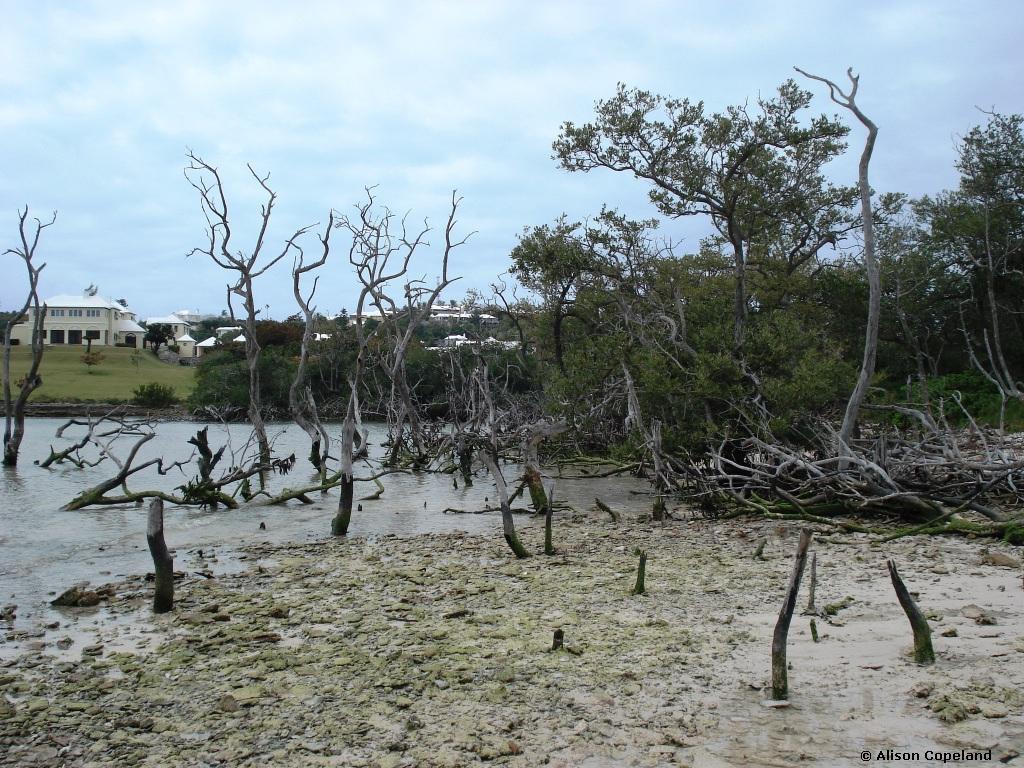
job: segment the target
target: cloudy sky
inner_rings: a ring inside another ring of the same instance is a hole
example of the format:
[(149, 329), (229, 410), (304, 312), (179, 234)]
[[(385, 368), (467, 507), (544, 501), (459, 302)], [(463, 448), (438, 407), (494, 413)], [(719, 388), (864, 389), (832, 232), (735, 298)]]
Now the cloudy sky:
[[(772, 92), (798, 66), (839, 79), (849, 65), (862, 74), (860, 104), (882, 129), (872, 169), (875, 188), (925, 194), (955, 185), (954, 148), (958, 136), (985, 119), (978, 108), (1022, 113), (1022, 7), (1019, 2), (795, 2), (583, 1), (349, 2), (40, 2), (0, 0), (0, 247), (16, 244), (17, 208), (27, 203), (35, 214), (60, 213), (41, 246), (43, 294), (75, 293), (94, 282), (106, 296), (125, 297), (143, 318), (187, 307), (215, 313), (224, 308), (225, 272), (188, 252), (202, 243), (204, 223), (196, 195), (182, 176), (187, 146), (220, 168), (233, 211), (237, 247), (250, 248), (260, 197), (244, 166), (268, 172), (279, 199), (270, 235), (277, 245), (299, 226), (325, 221), (329, 210), (349, 211), (369, 184), (391, 208), (442, 229), (452, 189), (464, 197), (458, 231), (476, 233), (453, 259), (453, 270), (464, 277), (453, 297), (470, 287), (485, 288), (507, 267), (507, 256), (523, 227), (549, 222), (564, 211), (577, 220), (595, 214), (604, 201), (639, 217), (653, 214), (637, 181), (608, 173), (566, 174), (551, 159), (551, 144), (564, 120), (587, 121), (595, 100), (609, 96), (618, 81), (675, 96), (702, 99), (713, 109)], [(324, 273), (316, 304), (327, 313), (351, 306), (356, 292), (339, 237), (335, 262)], [(258, 301), (279, 319), (293, 312), (288, 265), (281, 264), (258, 284)], [(0, 310), (24, 299), (21, 265), (5, 255), (0, 283)], [(437, 273), (437, 253), (425, 252), (414, 270), (432, 282)], [(842, 183), (855, 180), (855, 152), (831, 170)], [(675, 222), (664, 231), (695, 246), (698, 233)], [(820, 88), (819, 110), (834, 111)], [(858, 152), (861, 132), (850, 138)]]

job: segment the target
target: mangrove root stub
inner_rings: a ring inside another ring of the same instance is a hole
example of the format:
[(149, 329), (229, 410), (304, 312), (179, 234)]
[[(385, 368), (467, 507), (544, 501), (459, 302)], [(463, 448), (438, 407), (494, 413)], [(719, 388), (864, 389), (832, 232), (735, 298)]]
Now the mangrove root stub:
[(816, 622), (814, 618), (810, 618), (810, 630), (813, 642), (818, 643), (819, 641), (819, 637)]
[(931, 641), (931, 631), (926, 619), (914, 601), (899, 575), (894, 561), (888, 559), (887, 566), (899, 602), (910, 622), (913, 631), (914, 641), (914, 657), (916, 662), (922, 664), (929, 664), (935, 662), (935, 657)]
[(564, 638), (564, 631), (560, 628), (553, 631), (553, 641), (551, 651), (557, 651), (563, 648)]
[(553, 508), (555, 501), (555, 481), (553, 480), (546, 489), (546, 506), (544, 510), (545, 520), (545, 528), (544, 551), (545, 555), (554, 555), (556, 551), (553, 545), (552, 536)]
[(664, 496), (659, 494), (655, 498), (653, 506), (652, 515), (654, 521), (664, 521), (667, 516), (667, 508), (665, 503)]
[(524, 559), (530, 557), (530, 552), (524, 547), (516, 532), (505, 533), (505, 539), (510, 548), (518, 559)]
[(801, 531), (793, 568), (786, 595), (773, 635), (771, 651), (772, 673), (772, 695), (774, 700), (781, 701), (788, 699), (788, 675), (786, 653), (786, 647), (789, 628), (796, 604), (799, 588), (806, 562), (807, 551), (813, 534), (808, 528)]
[(635, 585), (632, 594), (637, 595), (645, 594), (645, 576), (647, 557), (647, 553), (644, 551), (639, 551), (639, 560)]
[(763, 559), (763, 552), (767, 543), (767, 537), (760, 539), (758, 544), (752, 557), (752, 559)]
[(620, 520), (619, 514), (598, 498), (595, 497), (595, 503), (598, 508), (608, 514), (614, 523), (618, 524)]
[(807, 607), (804, 612), (807, 615), (816, 615), (815, 602), (816, 580), (816, 551), (812, 556)]
[(173, 571), (173, 560), (166, 546), (164, 534), (163, 501), (158, 498), (152, 500), (149, 505), (147, 527), (147, 541), (154, 564), (155, 586), (153, 607), (154, 613), (164, 613), (173, 609), (174, 578)]

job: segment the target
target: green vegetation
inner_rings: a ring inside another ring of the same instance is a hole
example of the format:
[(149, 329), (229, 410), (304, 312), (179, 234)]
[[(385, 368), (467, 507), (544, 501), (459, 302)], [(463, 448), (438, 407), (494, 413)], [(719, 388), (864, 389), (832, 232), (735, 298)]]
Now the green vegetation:
[(102, 352), (96, 351), (89, 351), (81, 356), (81, 361), (86, 367), (87, 373), (92, 374), (94, 367), (99, 365), (107, 358)]
[[(42, 385), (32, 396), (32, 402), (92, 401), (115, 402), (131, 400), (137, 387), (156, 380), (175, 389), (178, 394), (185, 397), (192, 391), (195, 374), (194, 369), (160, 362), (155, 356), (145, 353), (133, 359), (134, 350), (129, 348), (103, 347), (103, 364), (86, 369), (82, 362), (83, 348), (76, 346), (51, 346), (46, 348), (41, 367)], [(16, 345), (12, 350), (12, 379), (16, 381), (26, 371), (30, 358), (30, 348)]]
[(134, 391), (132, 400), (134, 404), (142, 406), (153, 407), (166, 407), (174, 404), (178, 401), (173, 387), (154, 382), (150, 382), (139, 386)]

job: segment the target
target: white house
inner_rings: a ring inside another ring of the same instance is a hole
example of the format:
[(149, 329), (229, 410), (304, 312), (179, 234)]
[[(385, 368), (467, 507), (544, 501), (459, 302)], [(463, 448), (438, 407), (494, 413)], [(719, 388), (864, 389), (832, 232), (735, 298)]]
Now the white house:
[(173, 315), (174, 315), (188, 323), (189, 325), (194, 326), (198, 324), (203, 318), (198, 309), (182, 309), (174, 312)]
[(170, 335), (176, 339), (181, 336), (188, 334), (191, 330), (192, 324), (175, 314), (171, 314), (167, 316), (146, 318), (144, 322), (147, 328), (151, 328), (155, 325), (164, 325), (170, 327)]
[(216, 349), (220, 344), (220, 340), (215, 336), (211, 336), (199, 342), (195, 346), (195, 356), (200, 357)]
[(474, 313), (458, 307), (454, 307), (437, 304), (431, 307), (430, 314), (430, 318), (435, 321), (460, 322), (469, 322), (478, 320), (481, 325), (486, 326), (497, 325), (499, 321), (497, 317), (488, 313)]
[[(43, 322), (44, 343), (48, 345), (85, 345), (90, 340), (97, 346), (124, 345), (134, 347), (141, 346), (145, 330), (137, 323), (135, 314), (123, 299), (115, 301), (98, 295), (93, 287), (79, 295), (58, 295), (50, 297), (44, 302), (46, 313)], [(34, 310), (30, 309), (29, 314), (12, 329), (12, 339), (17, 339), (20, 344), (30, 344), (34, 318)]]
[(196, 357), (196, 340), (190, 335), (186, 333), (176, 338), (174, 342), (178, 347), (178, 354), (182, 357)]

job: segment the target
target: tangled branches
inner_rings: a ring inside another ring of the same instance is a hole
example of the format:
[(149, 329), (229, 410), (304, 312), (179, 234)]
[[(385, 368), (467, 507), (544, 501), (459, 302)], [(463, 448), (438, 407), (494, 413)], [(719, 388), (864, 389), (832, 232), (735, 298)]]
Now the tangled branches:
[[(1024, 451), (1021, 444), (993, 430), (985, 430), (972, 423), (970, 429), (957, 431), (927, 411), (904, 406), (885, 406), (915, 420), (914, 430), (894, 430), (841, 444), (836, 434), (824, 426), (816, 448), (794, 448), (766, 435), (752, 435), (739, 442), (740, 451), (729, 450), (728, 440), (721, 443), (701, 462), (685, 464), (671, 459), (675, 490), (713, 514), (753, 512), (773, 517), (796, 518), (834, 523), (839, 515), (854, 515), (861, 518), (920, 524), (914, 532), (965, 532), (1014, 538), (1020, 535), (1020, 518), (1024, 508)], [(845, 528), (864, 529), (856, 523), (840, 522)]]

